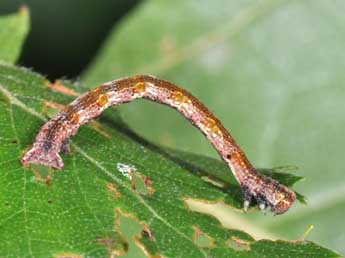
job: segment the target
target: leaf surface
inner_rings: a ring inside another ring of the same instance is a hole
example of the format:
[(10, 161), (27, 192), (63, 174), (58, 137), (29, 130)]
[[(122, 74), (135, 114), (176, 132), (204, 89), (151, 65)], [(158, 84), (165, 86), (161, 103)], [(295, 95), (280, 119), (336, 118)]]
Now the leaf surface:
[[(185, 202), (186, 198), (202, 200), (206, 202), (223, 202), (235, 209), (241, 207), (240, 189), (232, 177), (227, 177), (231, 172), (221, 166), (217, 160), (193, 155), (193, 159), (199, 161), (197, 167), (187, 159), (187, 154), (178, 154), (180, 161), (164, 150), (138, 137), (123, 124), (116, 109), (108, 109), (95, 126), (94, 122), (82, 127), (77, 135), (72, 140), (72, 155), (64, 156), (65, 168), (62, 172), (47, 171), (54, 178), (46, 183), (37, 169), (24, 169), (18, 160), (31, 144), (40, 127), (49, 116), (48, 108), (64, 105), (70, 102), (73, 98), (51, 90), (53, 86), (41, 76), (26, 70), (6, 65), (0, 65), (0, 162), (1, 166), (0, 181), (0, 256), (21, 257), (105, 257), (111, 255), (132, 254), (126, 257), (143, 257), (147, 255), (171, 257), (261, 257), (265, 255), (272, 257), (300, 256), (307, 257), (337, 257), (336, 253), (308, 241), (256, 241), (249, 235), (241, 231), (226, 229), (213, 217), (188, 210)], [(202, 178), (213, 174), (211, 168), (219, 168), (218, 174), (214, 175), (227, 185), (219, 187)], [(289, 175), (276, 175), (282, 180), (294, 182)], [(76, 92), (83, 90), (75, 86), (68, 86)], [(126, 166), (132, 167), (131, 173), (125, 170)], [(135, 182), (129, 178), (136, 178)]]

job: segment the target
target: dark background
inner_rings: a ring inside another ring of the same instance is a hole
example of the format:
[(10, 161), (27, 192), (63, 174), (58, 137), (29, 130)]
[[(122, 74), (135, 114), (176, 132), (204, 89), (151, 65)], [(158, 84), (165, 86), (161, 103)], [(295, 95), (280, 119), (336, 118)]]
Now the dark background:
[(12, 13), (18, 11), (21, 5), (25, 5), (29, 7), (31, 19), (31, 30), (25, 42), (23, 51), (18, 62), (19, 65), (31, 68), (40, 73), (45, 75), (51, 80), (64, 77), (69, 79), (76, 78), (92, 59), (108, 34), (108, 33), (121, 19), (127, 13), (138, 4), (139, 0), (104, 0), (100, 1), (92, 0), (54, 0), (50, 1), (44, 0), (30, 0), (26, 1), (10, 0), (0, 0), (0, 15)]

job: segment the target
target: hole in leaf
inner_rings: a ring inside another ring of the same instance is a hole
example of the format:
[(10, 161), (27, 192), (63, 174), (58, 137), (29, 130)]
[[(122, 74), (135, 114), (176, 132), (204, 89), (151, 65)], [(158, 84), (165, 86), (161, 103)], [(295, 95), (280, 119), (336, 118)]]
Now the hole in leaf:
[(224, 188), (226, 185), (224, 183), (209, 176), (202, 176), (201, 179), (208, 183), (209, 183), (217, 187)]
[[(143, 234), (147, 234), (153, 237), (151, 229), (145, 224), (133, 216), (129, 214), (123, 214), (118, 208), (116, 211), (116, 222), (115, 229), (117, 232), (128, 245), (128, 249), (124, 257), (134, 257), (138, 258), (151, 257), (160, 257), (158, 256), (153, 256), (149, 251), (147, 247), (140, 241), (143, 236)], [(147, 233), (142, 233), (145, 231)]]
[(51, 185), (53, 173), (54, 171), (51, 167), (37, 164), (30, 164), (29, 169), (33, 172), (34, 176), (35, 176), (33, 181), (36, 181), (47, 184), (47, 185)]
[(147, 195), (151, 196), (153, 194), (154, 190), (155, 189), (151, 186), (152, 182), (145, 176), (137, 172), (135, 173), (133, 173), (132, 179), (131, 184), (132, 182), (132, 189), (134, 190), (138, 193), (143, 195)]
[(246, 241), (236, 237), (233, 237), (227, 241), (226, 244), (231, 248), (237, 251), (249, 251), (250, 249), (250, 242)]
[(206, 233), (202, 232), (200, 228), (196, 226), (193, 226), (195, 233), (193, 239), (194, 241), (199, 247), (204, 248), (212, 248), (215, 246), (214, 239), (207, 235)]

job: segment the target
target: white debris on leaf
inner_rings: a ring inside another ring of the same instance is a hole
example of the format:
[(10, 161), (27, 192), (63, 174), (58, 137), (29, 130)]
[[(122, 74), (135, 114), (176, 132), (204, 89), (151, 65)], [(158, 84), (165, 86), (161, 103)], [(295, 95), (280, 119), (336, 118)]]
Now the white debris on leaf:
[(136, 167), (133, 165), (129, 165), (121, 163), (117, 163), (117, 168), (119, 172), (121, 172), (122, 175), (130, 179), (131, 181), (132, 179), (132, 174), (137, 171)]

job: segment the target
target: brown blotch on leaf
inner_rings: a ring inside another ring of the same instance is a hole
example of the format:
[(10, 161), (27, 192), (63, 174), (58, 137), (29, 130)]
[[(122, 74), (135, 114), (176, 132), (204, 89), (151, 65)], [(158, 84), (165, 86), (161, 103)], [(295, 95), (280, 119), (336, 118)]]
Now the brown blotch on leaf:
[(55, 91), (62, 93), (64, 95), (70, 96), (74, 96), (75, 97), (80, 95), (75, 91), (74, 90), (67, 87), (63, 85), (61, 81), (59, 80), (57, 80), (53, 83), (48, 83), (48, 88)]
[(142, 237), (146, 237), (150, 239), (151, 240), (155, 240), (154, 236), (150, 228), (146, 225), (145, 225), (143, 230), (141, 232)]
[(245, 240), (243, 240), (237, 237), (233, 237), (227, 241), (226, 244), (231, 248), (237, 251), (249, 251), (250, 249), (250, 242)]
[(116, 241), (114, 238), (108, 237), (110, 238), (97, 238), (96, 241), (97, 243), (108, 247), (111, 248), (115, 245)]
[(107, 183), (107, 189), (108, 191), (114, 199), (120, 198), (121, 197), (121, 193), (118, 190), (115, 185), (111, 183)]
[(10, 142), (13, 144), (17, 144), (19, 142), (15, 139)]
[(205, 248), (214, 248), (215, 246), (215, 242), (213, 238), (209, 236), (205, 233), (197, 226), (193, 226), (193, 228), (195, 232), (193, 237), (193, 241), (200, 247)]

